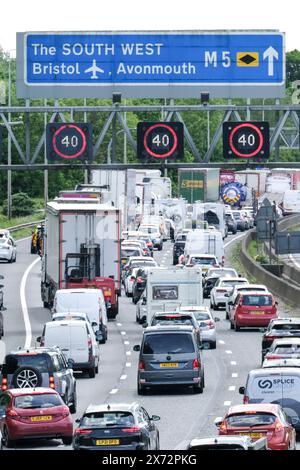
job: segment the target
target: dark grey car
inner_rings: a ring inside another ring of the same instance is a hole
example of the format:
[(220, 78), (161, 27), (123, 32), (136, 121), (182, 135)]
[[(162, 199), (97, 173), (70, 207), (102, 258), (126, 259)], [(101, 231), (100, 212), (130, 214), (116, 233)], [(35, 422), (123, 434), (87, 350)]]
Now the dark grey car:
[(59, 348), (55, 347), (51, 348), (42, 348), (30, 348), (22, 350), (14, 351), (6, 355), (0, 371), (0, 392), (13, 388), (22, 388), (49, 387), (54, 389), (60, 394), (64, 401), (70, 408), (70, 413), (75, 413), (77, 407), (76, 382), (71, 365)]
[(192, 386), (196, 393), (202, 393), (204, 386), (204, 368), (199, 345), (197, 341), (197, 336), (194, 328), (190, 326), (156, 326), (146, 328), (143, 333), (142, 344), (134, 346), (134, 350), (140, 352), (137, 381), (137, 391), (140, 395), (144, 393), (147, 388), (162, 386)]

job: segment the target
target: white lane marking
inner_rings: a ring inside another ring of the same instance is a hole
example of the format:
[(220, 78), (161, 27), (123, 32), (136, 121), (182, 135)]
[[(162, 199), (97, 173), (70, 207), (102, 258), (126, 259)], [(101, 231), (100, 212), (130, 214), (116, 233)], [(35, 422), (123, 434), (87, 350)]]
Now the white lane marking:
[(296, 260), (294, 256), (290, 254), (289, 257), (291, 261), (295, 264), (298, 269), (300, 268), (300, 265)]
[(240, 238), (244, 237), (246, 234), (244, 233), (232, 239), (226, 243), (224, 244), (224, 248), (228, 247), (229, 245)]
[(120, 334), (122, 335), (126, 335), (126, 332), (125, 331), (121, 331)]
[(126, 355), (129, 356), (131, 355), (131, 352), (130, 351), (126, 351)]
[(117, 323), (117, 326), (120, 327), (123, 325), (121, 323)]
[(120, 380), (125, 380), (127, 377), (127, 375), (122, 375), (120, 378)]
[(108, 393), (112, 394), (116, 394), (118, 391), (118, 389), (113, 389)]
[(218, 344), (225, 344), (225, 341), (221, 340), (217, 341), (220, 343)]
[(124, 341), (124, 345), (129, 345), (131, 343), (128, 341)]
[(4, 341), (2, 340), (0, 340), (0, 364), (3, 364), (6, 352), (6, 346)]
[(231, 401), (224, 401), (224, 406), (230, 406), (231, 405)]
[(232, 354), (232, 352), (233, 351), (229, 350), (224, 351), (227, 353), (225, 354)]
[(238, 377), (238, 373), (232, 373), (232, 378), (237, 378)]
[(131, 363), (129, 362), (127, 362), (126, 365), (126, 367), (131, 367)]
[(237, 365), (237, 363), (238, 362), (234, 361), (229, 362), (232, 364), (230, 365)]
[(37, 262), (41, 261), (39, 256), (34, 262), (30, 264), (24, 273), (21, 282), (20, 289), (20, 293), (21, 307), (24, 321), (25, 325), (26, 337), (24, 348), (29, 348), (31, 344), (32, 336), (32, 332), (27, 305), (26, 300), (25, 292), (27, 279), (29, 274), (31, 270)]
[(228, 390), (231, 391), (235, 391), (236, 390), (236, 386), (229, 386)]

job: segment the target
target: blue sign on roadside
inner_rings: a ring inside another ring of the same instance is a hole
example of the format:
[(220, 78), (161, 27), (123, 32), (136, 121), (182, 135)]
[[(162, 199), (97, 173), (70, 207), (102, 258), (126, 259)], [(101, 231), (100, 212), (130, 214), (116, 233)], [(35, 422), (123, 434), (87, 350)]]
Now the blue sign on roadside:
[[(25, 89), (39, 87), (43, 90), (50, 86), (63, 89), (82, 86), (87, 90), (92, 90), (93, 96), (106, 96), (105, 89), (122, 91), (127, 96), (138, 97), (186, 97), (199, 96), (199, 90), (207, 91), (216, 96), (230, 97), (241, 96), (256, 96), (263, 89), (266, 97), (281, 95), (285, 79), (285, 65), (284, 34), (277, 32), (250, 31), (246, 32), (182, 32), (148, 33), (144, 32), (78, 33), (18, 33), (18, 51), (22, 57), (23, 82)], [(65, 96), (78, 96), (73, 93)]]

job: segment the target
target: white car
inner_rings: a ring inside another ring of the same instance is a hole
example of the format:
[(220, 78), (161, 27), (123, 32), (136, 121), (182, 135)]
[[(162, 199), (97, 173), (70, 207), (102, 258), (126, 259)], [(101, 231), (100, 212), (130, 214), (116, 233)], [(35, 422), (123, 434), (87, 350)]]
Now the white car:
[(133, 284), (137, 276), (136, 276), (139, 269), (140, 269), (140, 265), (139, 267), (134, 268), (131, 270), (129, 272), (125, 277), (124, 282), (125, 293), (127, 297), (131, 297), (133, 292)]
[(243, 285), (250, 284), (246, 278), (238, 277), (220, 277), (217, 281), (214, 287), (211, 291), (210, 296), (210, 308), (217, 309), (220, 307), (226, 307), (226, 303), (227, 299), (226, 294), (230, 293), (234, 286), (239, 285)]
[(210, 310), (207, 306), (187, 306), (183, 307), (179, 307), (177, 312), (184, 313), (193, 313), (195, 318), (199, 325), (200, 332), (202, 344), (203, 344), (205, 349), (209, 348), (214, 350), (216, 347), (216, 326), (215, 322), (219, 321), (219, 318), (213, 318), (212, 314)]
[(249, 291), (259, 291), (268, 292), (268, 288), (264, 285), (260, 284), (248, 284), (246, 285), (237, 285), (233, 288), (231, 292), (225, 294), (225, 298), (227, 295), (226, 306), (226, 319), (230, 319), (230, 313), (233, 308), (237, 295), (241, 293), (245, 293)]
[(0, 236), (0, 260), (5, 260), (11, 263), (16, 261), (17, 252), (16, 245), (12, 237)]
[(220, 267), (220, 266), (217, 259), (215, 255), (209, 254), (193, 253), (188, 255), (186, 262), (186, 266), (194, 266), (201, 267), (202, 271), (202, 276), (205, 276), (210, 268), (215, 267)]

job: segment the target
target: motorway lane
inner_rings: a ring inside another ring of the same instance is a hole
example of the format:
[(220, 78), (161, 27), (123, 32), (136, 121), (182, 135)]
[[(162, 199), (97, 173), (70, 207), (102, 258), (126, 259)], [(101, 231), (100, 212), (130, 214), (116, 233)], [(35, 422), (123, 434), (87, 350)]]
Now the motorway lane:
[[(242, 402), (242, 396), (238, 394), (238, 386), (244, 385), (248, 371), (260, 366), (261, 334), (257, 330), (236, 332), (229, 329), (229, 324), (225, 319), (224, 311), (214, 312), (222, 320), (217, 323), (217, 350), (203, 351), (206, 387), (203, 394), (197, 395), (183, 389), (154, 392), (142, 397), (138, 396), (136, 390), (136, 382), (138, 355), (132, 349), (133, 345), (141, 342), (142, 327), (135, 322), (135, 307), (130, 299), (123, 294), (120, 304), (120, 313), (117, 320), (109, 323), (109, 340), (106, 345), (100, 346), (101, 354), (100, 372), (96, 379), (90, 379), (78, 376), (77, 384), (78, 390), (78, 412), (76, 416), (80, 416), (84, 409), (90, 403), (117, 402), (127, 402), (138, 401), (143, 404), (150, 414), (157, 414), (161, 416), (159, 424), (161, 445), (161, 449), (184, 449), (191, 438), (198, 436), (203, 437), (216, 434), (216, 429), (213, 424), (215, 417), (222, 416), (230, 404), (238, 404)], [(32, 270), (28, 278), (26, 293), (32, 327), (33, 339), (41, 333), (43, 323), (49, 319), (49, 310), (41, 308), (39, 262)], [(51, 448), (70, 449), (70, 446), (62, 446), (59, 440), (51, 442), (25, 442), (20, 448), (30, 448), (47, 449)], [(172, 243), (166, 242), (163, 252), (156, 252), (154, 256), (161, 265), (168, 266), (172, 264)], [(20, 275), (32, 260), (32, 256), (22, 255), (21, 246), (18, 260)], [(12, 311), (19, 315), (18, 311), (12, 302)], [(228, 237), (228, 241), (236, 237)], [(14, 301), (18, 303), (16, 294)]]

